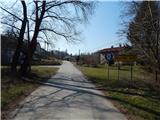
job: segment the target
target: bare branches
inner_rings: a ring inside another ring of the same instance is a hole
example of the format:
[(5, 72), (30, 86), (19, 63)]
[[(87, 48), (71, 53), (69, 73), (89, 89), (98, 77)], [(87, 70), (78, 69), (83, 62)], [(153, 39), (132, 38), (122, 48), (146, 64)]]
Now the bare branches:
[[(29, 18), (34, 22), (35, 22), (35, 31), (36, 31), (33, 36), (39, 36), (38, 35), (37, 31), (44, 31), (48, 32), (53, 33), (55, 37), (57, 36), (65, 38), (65, 40), (70, 41), (78, 40), (76, 39), (76, 35), (78, 38), (79, 33), (81, 33), (76, 30), (77, 25), (75, 25), (79, 22), (81, 22), (85, 19), (87, 19), (88, 12), (92, 9), (91, 2), (86, 2), (79, 0), (67, 0), (65, 1), (41, 1), (43, 2), (34, 1), (35, 5), (35, 9), (33, 13), (35, 14), (35, 21), (34, 19), (34, 18)], [(72, 10), (76, 10), (74, 11), (71, 12), (69, 6), (70, 6)], [(72, 7), (74, 8), (76, 9), (72, 9)], [(34, 37), (35, 40), (36, 37)], [(43, 27), (44, 26), (46, 27)]]
[(6, 22), (1, 22), (1, 23), (13, 28), (18, 29), (16, 30), (21, 30), (19, 28)]
[(42, 28), (44, 29), (40, 29), (40, 31), (47, 31), (55, 33), (56, 35), (63, 36), (68, 42), (69, 38), (71, 38), (71, 35), (66, 35), (68, 34), (58, 32), (52, 29), (46, 28)]
[[(34, 38), (32, 40), (36, 38), (38, 36), (38, 32), (40, 28), (45, 28), (41, 26), (43, 26), (43, 24), (47, 26), (48, 27), (44, 27), (47, 28), (53, 29), (52, 34), (53, 32), (55, 36), (54, 36), (56, 39), (56, 35), (64, 37), (64, 34), (66, 38), (67, 36), (67, 41), (69, 41), (69, 39), (76, 40), (75, 37), (76, 34), (78, 38), (80, 32), (77, 31), (77, 24), (80, 23), (81, 23), (86, 20), (93, 9), (93, 2), (87, 2), (80, 0), (74, 0), (56, 1), (35, 1), (37, 0), (29, 2), (30, 3), (26, 5), (32, 5), (34, 9), (33, 12), (28, 12), (30, 13), (26, 16), (31, 16), (27, 18), (30, 22), (30, 26), (31, 28), (33, 32), (33, 36)], [(15, 14), (7, 10), (5, 11), (11, 15), (14, 15), (14, 17), (22, 22), (23, 20)], [(19, 28), (15, 25), (15, 26), (8, 23), (11, 26), (9, 27), (14, 27), (15, 29)], [(49, 30), (47, 30), (47, 32), (52, 32)], [(34, 24), (35, 26), (34, 28), (32, 27)], [(54, 28), (51, 27), (53, 26)]]
[(12, 13), (0, 6), (1, 9), (8, 13), (16, 18), (21, 21), (23, 21), (23, 20), (14, 14)]
[[(160, 69), (160, 56), (159, 58), (160, 44), (159, 46), (160, 41), (159, 37), (160, 33), (160, 24), (159, 26), (160, 18), (160, 6), (157, 4), (160, 4), (158, 1), (144, 1), (140, 2), (132, 2), (133, 7), (129, 7), (130, 14), (127, 14), (133, 16), (133, 12), (134, 13), (134, 17), (129, 21), (122, 32), (127, 35), (127, 37), (130, 43), (132, 44), (133, 50), (137, 49), (137, 54), (144, 57), (141, 58), (143, 59), (140, 59), (141, 61), (142, 62), (151, 69), (152, 69), (152, 73), (154, 70), (156, 73), (157, 74)], [(134, 6), (134, 10), (132, 13), (133, 8)]]
[(38, 1), (34, 1), (35, 5), (35, 6), (36, 14), (35, 12), (36, 20), (34, 21), (38, 20)]
[(58, 6), (58, 7), (64, 4), (69, 4), (74, 3), (78, 2), (76, 3), (82, 2), (78, 0), (66, 0), (68, 1), (60, 2), (62, 1), (52, 2), (48, 3), (46, 7), (47, 7), (45, 11), (47, 11), (54, 7)]
[[(30, 52), (25, 52), (25, 59), (21, 67), (21, 72), (24, 73), (26, 72), (30, 62), (30, 57), (32, 57), (36, 49), (38, 39), (43, 39), (49, 43), (53, 42), (53, 40), (57, 39), (57, 40), (61, 39), (65, 39), (66, 41), (71, 42), (79, 41), (78, 37), (79, 37), (80, 33), (77, 29), (79, 23), (85, 23), (88, 19), (89, 15), (90, 15), (93, 8), (93, 2), (86, 2), (82, 0), (52, 0), (48, 1), (44, 0), (42, 1), (34, 0), (30, 2), (30, 0), (27, 5), (26, 7), (26, 1), (21, 0), (22, 8), (23, 12), (19, 11), (17, 13), (13, 12), (13, 13), (2, 7), (0, 7), (3, 10), (9, 14), (9, 15), (14, 17), (14, 19), (11, 18), (11, 20), (7, 19), (8, 21), (4, 23), (12, 28), (12, 29), (20, 31), (19, 34), (18, 41), (18, 45), (17, 50), (18, 48), (18, 53), (16, 57), (17, 61), (20, 53), (20, 49), (23, 41), (24, 35), (26, 32), (26, 23), (28, 26), (27, 32), (28, 32), (28, 38), (29, 40), (31, 36), (31, 41), (29, 42), (28, 51)], [(19, 25), (22, 28), (18, 29)], [(29, 11), (31, 7), (32, 11)], [(21, 16), (23, 16), (22, 20)], [(30, 31), (31, 33), (30, 35), (29, 33)], [(28, 12), (27, 10), (28, 7)], [(15, 60), (14, 58), (13, 61)], [(28, 24), (27, 23), (28, 20)]]
[(50, 41), (48, 37), (46, 32), (42, 30), (39, 32), (42, 32), (44, 35), (46, 39), (46, 40), (43, 39), (45, 42), (47, 39), (48, 43)]

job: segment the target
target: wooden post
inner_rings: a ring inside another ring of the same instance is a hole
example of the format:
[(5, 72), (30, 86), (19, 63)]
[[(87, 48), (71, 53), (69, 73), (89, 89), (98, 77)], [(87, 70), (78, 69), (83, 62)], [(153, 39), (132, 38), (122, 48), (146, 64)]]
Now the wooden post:
[(109, 79), (109, 62), (108, 64), (108, 81)]
[(133, 78), (133, 67), (131, 63), (131, 82)]
[(120, 70), (119, 61), (118, 63), (118, 82), (119, 80), (119, 68)]

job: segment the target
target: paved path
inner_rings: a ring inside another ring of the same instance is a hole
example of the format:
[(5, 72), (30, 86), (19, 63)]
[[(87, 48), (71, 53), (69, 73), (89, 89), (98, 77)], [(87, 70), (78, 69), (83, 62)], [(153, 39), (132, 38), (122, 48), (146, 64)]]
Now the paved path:
[(95, 86), (85, 79), (85, 78), (79, 70), (73, 66), (70, 62), (64, 61), (58, 72), (58, 74), (54, 76), (50, 79), (47, 81), (52, 85), (48, 86), (42, 86), (40, 87), (36, 90), (21, 103), (21, 107), (16, 110), (12, 113), (12, 119), (17, 120), (126, 120), (125, 116), (118, 111), (112, 104), (111, 102), (106, 99), (100, 91), (96, 90)]

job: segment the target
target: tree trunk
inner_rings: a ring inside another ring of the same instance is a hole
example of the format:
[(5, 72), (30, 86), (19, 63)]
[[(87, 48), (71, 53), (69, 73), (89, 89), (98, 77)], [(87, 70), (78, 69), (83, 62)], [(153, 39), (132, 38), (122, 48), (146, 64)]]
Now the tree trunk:
[(19, 71), (22, 76), (26, 76), (29, 72), (29, 64), (30, 60), (29, 62), (29, 57), (30, 56), (26, 55), (22, 64), (21, 65), (21, 69), (20, 67)]
[(32, 58), (34, 53), (36, 49), (37, 44), (37, 40), (33, 40), (29, 46), (29, 49), (30, 53), (28, 52), (26, 52), (26, 55), (24, 60), (22, 64), (21, 63), (21, 67), (19, 71), (22, 76), (27, 76), (30, 72), (30, 68), (31, 58)]
[(11, 70), (13, 74), (17, 72), (17, 67), (20, 54), (22, 45), (23, 45), (23, 40), (26, 26), (27, 20), (27, 10), (26, 6), (25, 1), (21, 1), (23, 8), (23, 19), (21, 27), (20, 32), (18, 39), (18, 43), (15, 53), (14, 53), (11, 65)]
[(19, 56), (20, 56), (21, 48), (22, 43), (20, 42), (18, 42), (19, 46), (18, 44), (15, 52), (16, 53), (14, 53), (11, 65), (11, 72), (14, 74), (18, 73), (17, 72), (17, 68)]
[(34, 53), (36, 49), (37, 43), (37, 39), (39, 32), (39, 30), (43, 17), (45, 13), (46, 1), (43, 1), (42, 8), (42, 9), (39, 19), (38, 16), (38, 8), (37, 1), (35, 2), (36, 6), (36, 21), (34, 33), (31, 41), (29, 45), (29, 49), (28, 47), (29, 52), (25, 52), (27, 53), (25, 58), (22, 64), (19, 72), (24, 76), (28, 74), (30, 69), (29, 68), (31, 62), (31, 58), (32, 58)]

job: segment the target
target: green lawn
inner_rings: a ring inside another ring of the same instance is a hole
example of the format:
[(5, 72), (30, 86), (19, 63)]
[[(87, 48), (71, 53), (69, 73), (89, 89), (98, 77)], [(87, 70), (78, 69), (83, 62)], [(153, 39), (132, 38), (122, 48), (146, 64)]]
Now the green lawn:
[[(2, 110), (4, 109), (8, 109), (8, 105), (13, 102), (18, 98), (23, 95), (28, 94), (38, 87), (39, 85), (35, 83), (29, 83), (21, 80), (21, 78), (17, 77), (11, 77), (10, 74), (9, 69), (10, 68), (2, 66), (4, 67), (1, 67), (1, 99), (1, 104)], [(35, 66), (33, 67), (32, 68), (32, 74), (35, 76), (31, 76), (30, 79), (33, 80), (42, 80), (44, 81), (51, 77), (51, 75), (53, 75), (57, 72), (58, 68), (44, 67)]]
[(103, 90), (111, 99), (114, 103), (123, 113), (127, 113), (127, 116), (131, 118), (129, 119), (144, 120), (159, 120), (160, 118), (160, 96), (159, 92), (160, 92), (158, 88), (156, 89), (147, 81), (152, 80), (153, 80), (151, 73), (148, 73), (141, 69), (140, 67), (136, 66), (133, 67), (133, 79), (131, 82), (130, 77), (130, 66), (127, 66), (121, 67), (119, 80), (117, 80), (118, 78), (117, 72), (118, 73), (117, 67), (110, 67), (109, 81), (108, 78), (108, 72), (107, 67), (102, 66), (97, 68), (85, 67), (79, 67), (79, 68), (91, 81), (97, 85), (97, 87), (103, 89)]

